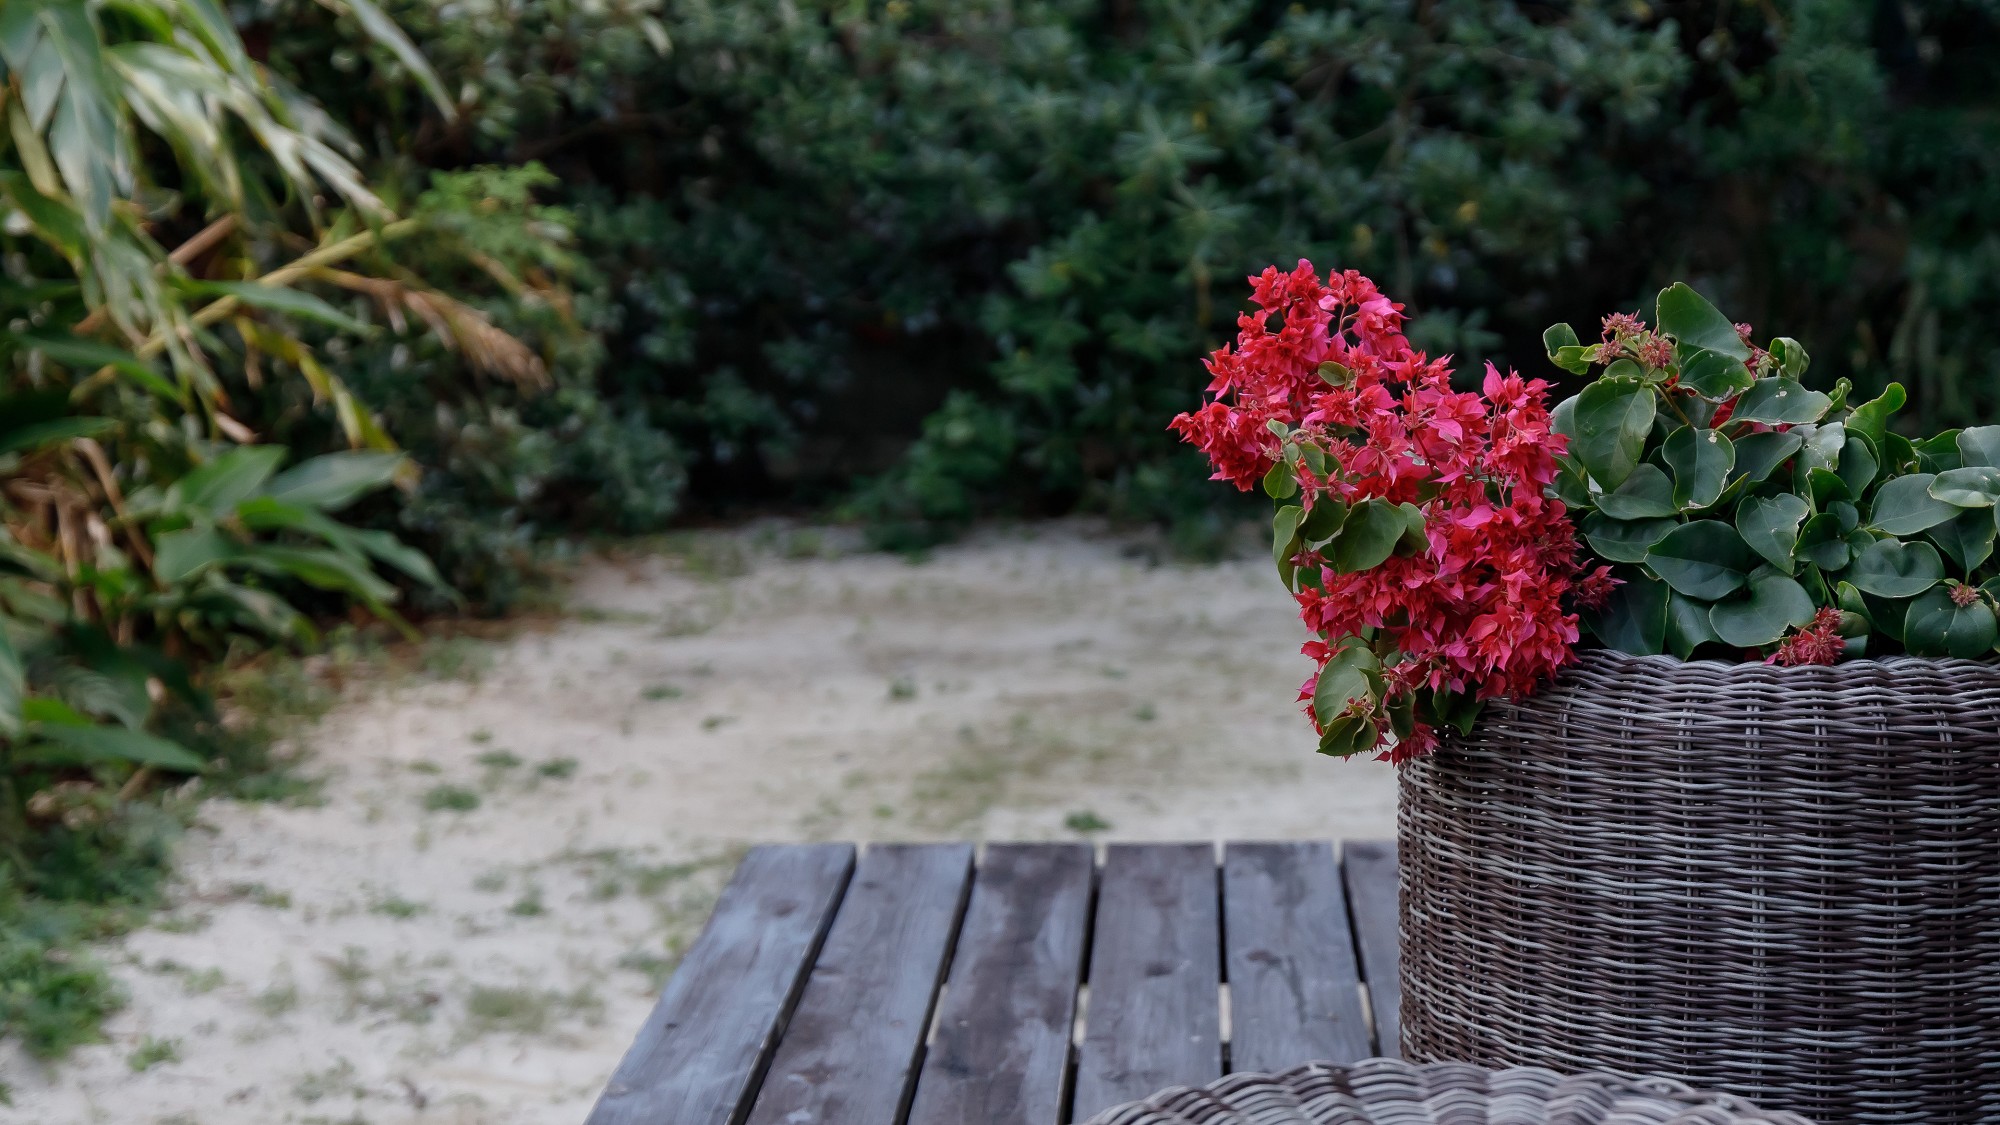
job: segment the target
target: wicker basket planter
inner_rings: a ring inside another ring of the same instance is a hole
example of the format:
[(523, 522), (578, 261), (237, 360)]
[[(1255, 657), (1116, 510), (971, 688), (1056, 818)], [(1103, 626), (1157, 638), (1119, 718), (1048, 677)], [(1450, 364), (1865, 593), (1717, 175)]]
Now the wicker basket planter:
[(1202, 1088), (1175, 1088), (1095, 1116), (1088, 1125), (1812, 1125), (1791, 1113), (1763, 1112), (1732, 1096), (1699, 1093), (1668, 1079), (1631, 1080), (1600, 1073), (1562, 1076), (1540, 1068), (1514, 1068), (1492, 1071), (1466, 1064), (1440, 1063), (1418, 1066), (1397, 1060), (1375, 1058), (1351, 1065), (1309, 1064), (1280, 1075), (1234, 1074)]
[(1978, 662), (1900, 659), (1788, 668), (1590, 653), (1546, 690), (1517, 704), (1492, 704), (1471, 733), (1402, 772), (1403, 1045), (1409, 1057), (1673, 1076), (1835, 1125), (2000, 1125), (2000, 667)]

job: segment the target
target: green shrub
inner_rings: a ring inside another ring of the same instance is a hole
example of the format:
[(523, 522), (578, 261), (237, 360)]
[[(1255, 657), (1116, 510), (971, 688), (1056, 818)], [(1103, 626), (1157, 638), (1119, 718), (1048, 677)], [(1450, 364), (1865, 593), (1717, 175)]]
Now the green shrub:
[(1238, 278), (1267, 263), (1304, 257), (1370, 273), (1421, 311), (1422, 347), (1529, 364), (1543, 323), (1639, 304), (1670, 277), (1690, 276), (1740, 314), (1824, 341), (1821, 372), (1872, 389), (1894, 376), (1912, 388), (1914, 422), (1929, 429), (2000, 407), (1992, 346), (1977, 330), (2000, 307), (2000, 236), (1993, 231), (2000, 125), (1983, 62), (2000, 41), (1991, 7), (1967, 1), (1892, 8), (1861, 0), (1571, 5), (1385, 0), (1348, 4), (910, 0), (878, 6), (798, 0), (533, 1), (489, 8), (394, 0), (466, 113), (456, 128), (419, 127), (414, 99), (385, 56), (377, 69), (305, 0), (268, 0), (279, 65), (355, 120), (386, 157), (442, 166), (534, 157), (553, 169), (611, 310), (598, 391), (672, 436), (687, 455), (694, 503), (825, 498), (866, 479), (855, 505), (888, 544), (924, 543), (981, 512), (1099, 509), (1202, 526), (1214, 500), (1160, 426), (1202, 383), (1197, 358), (1231, 332)]

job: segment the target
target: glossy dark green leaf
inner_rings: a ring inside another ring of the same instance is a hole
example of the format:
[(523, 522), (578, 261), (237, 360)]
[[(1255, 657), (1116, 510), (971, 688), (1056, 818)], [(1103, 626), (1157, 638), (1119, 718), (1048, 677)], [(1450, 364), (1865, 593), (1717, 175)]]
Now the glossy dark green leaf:
[(1374, 748), (1377, 743), (1378, 734), (1372, 716), (1360, 715), (1341, 715), (1331, 722), (1322, 724), (1323, 732), (1318, 748), (1319, 753), (1334, 757), (1345, 758)]
[(1720, 497), (1735, 465), (1735, 444), (1717, 430), (1682, 426), (1668, 435), (1662, 446), (1662, 457), (1673, 473), (1672, 498), (1677, 510), (1697, 510), (1714, 504)]
[(1338, 531), (1346, 516), (1346, 504), (1328, 495), (1322, 495), (1316, 498), (1312, 507), (1301, 520), (1298, 530), (1302, 543), (1315, 544), (1325, 541)]
[(1559, 348), (1579, 346), (1580, 341), (1573, 327), (1567, 323), (1560, 323), (1549, 326), (1544, 332), (1542, 338), (1546, 352), (1553, 360)]
[(1923, 471), (1914, 445), (1909, 439), (1892, 432), (1885, 435), (1878, 443), (1878, 456), (1882, 463), (1883, 475), (1894, 476)]
[(1787, 574), (1794, 572), (1794, 554), (1800, 538), (1800, 526), (1810, 513), (1810, 506), (1801, 498), (1789, 492), (1774, 496), (1746, 498), (1739, 506), (1736, 515), (1736, 528), (1745, 543), (1773, 566)]
[(1404, 519), (1404, 528), (1394, 551), (1406, 557), (1427, 551), (1430, 545), (1425, 514), (1420, 507), (1411, 503), (1405, 502), (1398, 505)]
[(1852, 554), (1846, 539), (1849, 529), (1843, 528), (1841, 519), (1832, 512), (1823, 512), (1808, 519), (1800, 530), (1794, 552), (1794, 558), (1827, 571), (1840, 570), (1849, 564)]
[(1296, 567), (1294, 557), (1302, 546), (1298, 530), (1304, 515), (1304, 509), (1298, 505), (1284, 505), (1276, 510), (1273, 517), (1272, 552), (1274, 561), (1288, 589), (1293, 587), (1293, 577)]
[(1674, 589), (1691, 598), (1708, 601), (1718, 600), (1742, 588), (1760, 560), (1734, 528), (1720, 521), (1704, 520), (1680, 525), (1649, 550), (1645, 563), (1651, 570)]
[(1803, 437), (1795, 432), (1778, 432), (1774, 431), (1744, 435), (1734, 440), (1735, 467), (1731, 477), (1755, 483), (1765, 479), (1802, 447)]
[(1810, 359), (1806, 350), (1797, 340), (1787, 337), (1779, 337), (1771, 341), (1768, 350), (1773, 359), (1778, 362), (1780, 372), (1786, 377), (1793, 379), (1801, 379), (1809, 367)]
[(1358, 501), (1351, 506), (1342, 527), (1325, 552), (1337, 573), (1355, 573), (1371, 569), (1385, 561), (1393, 554), (1407, 527), (1406, 516), (1398, 506), (1380, 498), (1369, 498)]
[(1964, 464), (1957, 440), (1962, 431), (1953, 429), (1913, 443), (1917, 453), (1921, 469), (1926, 472), (1937, 473), (1958, 468)]
[(1961, 511), (1958, 507), (1936, 499), (1930, 491), (1937, 477), (1930, 473), (1918, 473), (1891, 479), (1885, 482), (1876, 490), (1871, 503), (1869, 526), (1893, 536), (1914, 535), (1955, 517)]
[(1678, 512), (1674, 484), (1663, 470), (1649, 463), (1640, 463), (1617, 489), (1596, 496), (1597, 507), (1602, 513), (1615, 519), (1630, 520), (1673, 516)]
[(1826, 394), (1806, 388), (1795, 380), (1779, 377), (1760, 379), (1737, 399), (1731, 421), (1752, 421), (1770, 424), (1800, 424), (1817, 422), (1828, 410), (1831, 401)]
[(1656, 326), (1682, 344), (1746, 361), (1751, 353), (1730, 320), (1691, 287), (1678, 282), (1661, 291), (1656, 302)]
[(1624, 580), (1611, 594), (1601, 609), (1581, 611), (1583, 625), (1606, 646), (1635, 655), (1654, 655), (1662, 652), (1665, 644), (1668, 589), (1664, 584), (1634, 570), (1621, 568), (1617, 576)]
[(1711, 401), (1726, 400), (1748, 389), (1756, 380), (1742, 359), (1703, 349), (1693, 349), (1681, 357), (1680, 385)]
[(1849, 497), (1857, 499), (1865, 495), (1868, 488), (1872, 485), (1880, 471), (1881, 465), (1869, 441), (1858, 434), (1849, 433), (1840, 455), (1837, 474), (1845, 486)]
[(1579, 393), (1573, 421), (1577, 431), (1570, 450), (1603, 489), (1616, 489), (1639, 463), (1656, 416), (1655, 392), (1650, 387), (1633, 380), (1601, 378)]
[(1985, 509), (1970, 509), (1943, 523), (1929, 529), (1926, 533), (1961, 573), (1969, 574), (1976, 570), (1992, 556), (1996, 538), (1996, 512)]
[(1876, 541), (1858, 554), (1848, 569), (1846, 578), (1864, 593), (1891, 599), (1909, 598), (1928, 590), (1945, 576), (1943, 560), (1936, 548), (1924, 542), (1906, 543), (1895, 538)]
[(1371, 707), (1381, 693), (1382, 680), (1379, 660), (1368, 646), (1357, 641), (1351, 641), (1332, 655), (1317, 677), (1312, 706), (1316, 716), (1323, 725), (1330, 722), (1355, 701), (1366, 701)]
[(1674, 655), (1683, 660), (1689, 659), (1699, 646), (1719, 641), (1710, 622), (1711, 603), (1691, 599), (1677, 592), (1671, 592), (1668, 601), (1666, 619), (1666, 646)]
[(1956, 604), (1948, 587), (1940, 585), (1915, 598), (1908, 607), (1903, 627), (1903, 643), (1913, 655), (1936, 657), (1975, 658), (1991, 652), (2000, 633), (2000, 626), (1990, 605), (1981, 597), (1964, 606)]
[(1879, 447), (1888, 433), (1889, 419), (1904, 406), (1907, 400), (1907, 393), (1900, 383), (1890, 382), (1876, 398), (1855, 408), (1845, 421), (1850, 431), (1866, 436)]
[(1591, 366), (1590, 348), (1580, 345), (1559, 347), (1550, 357), (1555, 365), (1571, 373), (1580, 375), (1588, 373)]
[(1810, 623), (1816, 608), (1812, 598), (1796, 580), (1783, 574), (1764, 572), (1750, 579), (1745, 596), (1715, 603), (1710, 612), (1710, 622), (1717, 636), (1725, 643), (1741, 648), (1755, 648), (1778, 642), (1790, 629)]
[(2000, 466), (2000, 425), (1989, 425), (1964, 429), (1957, 434), (1956, 441), (1962, 466)]
[(1841, 477), (1831, 469), (1813, 468), (1807, 472), (1806, 481), (1807, 487), (1815, 505), (1824, 506), (1833, 502), (1852, 500), (1852, 495)]
[(1970, 466), (1940, 472), (1929, 488), (1930, 495), (1937, 500), (1961, 508), (1992, 508), (2000, 498), (2000, 467), (1980, 465)]
[(1628, 521), (1614, 519), (1601, 513), (1592, 513), (1583, 520), (1582, 531), (1592, 551), (1604, 559), (1612, 562), (1643, 563), (1649, 548), (1677, 526), (1677, 521), (1663, 518)]

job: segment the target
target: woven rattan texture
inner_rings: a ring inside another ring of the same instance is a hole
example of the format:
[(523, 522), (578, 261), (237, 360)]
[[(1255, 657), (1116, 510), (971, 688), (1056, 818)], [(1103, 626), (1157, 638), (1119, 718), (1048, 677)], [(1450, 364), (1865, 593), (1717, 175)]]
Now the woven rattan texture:
[(1492, 1071), (1467, 1064), (1435, 1063), (1420, 1066), (1393, 1059), (1372, 1059), (1351, 1065), (1309, 1064), (1280, 1075), (1234, 1074), (1201, 1089), (1173, 1088), (1140, 1102), (1109, 1110), (1091, 1119), (1090, 1125), (1811, 1125), (1790, 1113), (1763, 1112), (1731, 1095), (1699, 1094), (1678, 1083), (1659, 1079), (1632, 1081), (1600, 1073), (1563, 1076), (1542, 1068), (1514, 1068)]
[(2000, 1125), (2000, 668), (1985, 663), (1896, 659), (1800, 669), (1589, 653), (1548, 689), (1520, 703), (1491, 705), (1471, 733), (1402, 772), (1403, 1044), (1409, 1057), (1669, 1075), (1837, 1125)]

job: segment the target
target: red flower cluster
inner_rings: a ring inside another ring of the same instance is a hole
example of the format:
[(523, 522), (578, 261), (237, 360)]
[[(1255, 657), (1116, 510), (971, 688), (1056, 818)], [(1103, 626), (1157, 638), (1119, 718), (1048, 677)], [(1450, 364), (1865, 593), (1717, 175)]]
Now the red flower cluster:
[[(1581, 572), (1573, 528), (1562, 504), (1547, 494), (1567, 439), (1551, 431), (1544, 383), (1487, 367), (1481, 394), (1453, 390), (1448, 357), (1433, 360), (1413, 350), (1402, 333), (1402, 308), (1353, 270), (1321, 280), (1309, 262), (1286, 274), (1270, 267), (1253, 280), (1256, 311), (1239, 317), (1239, 340), (1209, 357), (1211, 403), (1174, 419), (1171, 427), (1210, 456), (1218, 478), (1248, 490), (1273, 468), (1288, 446), (1315, 447), (1323, 456), (1324, 480), (1300, 460), (1294, 469), (1304, 510), (1335, 500), (1347, 508), (1372, 497), (1421, 510), (1427, 548), (1402, 550), (1369, 569), (1340, 574), (1331, 562), (1335, 542), (1305, 546), (1294, 560), (1304, 575), (1296, 595), (1305, 624), (1321, 637), (1304, 649), (1322, 668), (1347, 638), (1363, 638), (1381, 660), (1380, 696), (1350, 705), (1349, 715), (1365, 710), (1384, 756), (1397, 762), (1423, 755), (1436, 744), (1429, 716), (1451, 697), (1519, 696), (1571, 660), (1579, 629), (1565, 599), (1601, 600), (1613, 585), (1607, 570)], [(1390, 735), (1397, 709), (1417, 717)], [(1310, 700), (1316, 680), (1307, 680), (1300, 699)]]
[(1838, 632), (1842, 619), (1840, 609), (1821, 607), (1807, 626), (1798, 628), (1785, 638), (1778, 648), (1765, 662), (1784, 666), (1831, 665), (1837, 663), (1844, 651), (1845, 641)]

